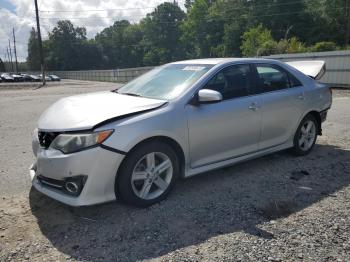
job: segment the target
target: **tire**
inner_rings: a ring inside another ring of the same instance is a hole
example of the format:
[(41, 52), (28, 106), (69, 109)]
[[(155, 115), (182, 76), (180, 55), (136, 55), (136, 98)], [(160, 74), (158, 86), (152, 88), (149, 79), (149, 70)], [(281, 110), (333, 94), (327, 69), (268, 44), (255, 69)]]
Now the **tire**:
[[(318, 123), (314, 116), (310, 114), (305, 117), (304, 118), (299, 125), (297, 130), (294, 136), (292, 152), (296, 155), (299, 156), (303, 156), (309, 154), (310, 152), (313, 148), (315, 144), (317, 137)], [(308, 129), (308, 125), (311, 125), (309, 131), (306, 129)]]
[(179, 175), (180, 170), (178, 157), (170, 145), (159, 141), (152, 141), (139, 145), (129, 153), (118, 171), (116, 179), (115, 188), (116, 196), (121, 198), (125, 202), (129, 204), (141, 207), (147, 207), (163, 200), (169, 193), (173, 187)]

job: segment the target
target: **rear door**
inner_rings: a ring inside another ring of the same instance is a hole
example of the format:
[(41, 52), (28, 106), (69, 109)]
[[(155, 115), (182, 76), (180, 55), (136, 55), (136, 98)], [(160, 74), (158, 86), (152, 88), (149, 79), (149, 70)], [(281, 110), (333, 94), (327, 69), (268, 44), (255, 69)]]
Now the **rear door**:
[(305, 109), (305, 89), (297, 78), (280, 66), (273, 64), (255, 64), (257, 79), (260, 95), (262, 118), (262, 123), (261, 136), (259, 145), (259, 149), (265, 149), (271, 147), (277, 146), (286, 142), (294, 132), (294, 129), (303, 113)]
[(257, 96), (252, 96), (252, 92), (254, 75), (252, 73), (251, 66), (246, 63), (241, 65), (234, 65), (224, 68), (213, 77), (203, 88), (218, 91), (223, 95), (223, 100), (219, 102), (215, 103), (195, 105), (187, 104), (186, 109), (188, 120), (191, 167), (197, 167), (225, 160), (257, 151), (260, 133), (261, 115), (259, 108), (259, 101)]

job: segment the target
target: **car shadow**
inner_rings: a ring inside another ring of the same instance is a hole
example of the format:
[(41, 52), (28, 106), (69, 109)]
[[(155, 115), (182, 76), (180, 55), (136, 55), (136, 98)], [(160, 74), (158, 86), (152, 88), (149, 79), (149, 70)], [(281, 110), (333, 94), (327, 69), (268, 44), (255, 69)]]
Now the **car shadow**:
[(92, 261), (105, 260), (132, 261), (158, 257), (181, 248), (201, 243), (215, 236), (241, 231), (266, 239), (275, 239), (274, 233), (265, 231), (258, 227), (262, 223), (288, 216), (317, 202), (350, 184), (350, 151), (331, 145), (316, 145), (312, 153), (304, 157), (293, 157), (287, 152), (281, 152), (250, 161), (234, 166), (206, 173), (195, 177), (180, 181), (166, 200), (143, 210), (116, 202), (88, 207), (71, 208), (51, 199), (32, 189), (29, 194), (31, 210), (37, 221), (42, 232), (58, 250), (78, 260)]

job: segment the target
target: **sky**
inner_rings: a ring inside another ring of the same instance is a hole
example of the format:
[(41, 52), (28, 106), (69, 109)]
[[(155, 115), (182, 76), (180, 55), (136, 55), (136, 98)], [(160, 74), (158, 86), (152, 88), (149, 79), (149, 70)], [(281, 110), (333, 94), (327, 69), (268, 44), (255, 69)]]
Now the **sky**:
[[(87, 30), (87, 36), (90, 38), (94, 37), (96, 33), (101, 31), (102, 29), (111, 25), (117, 20), (127, 19), (131, 22), (137, 22), (141, 19), (148, 13), (152, 12), (155, 7), (166, 1), (164, 0), (38, 0), (39, 11), (42, 37), (44, 39), (48, 37), (48, 33), (53, 29), (59, 19), (70, 19), (75, 26), (84, 26)], [(25, 61), (27, 56), (27, 44), (30, 31), (32, 27), (36, 28), (34, 0), (0, 0), (0, 57), (4, 60), (7, 46), (8, 48), (8, 39), (11, 39), (11, 47), (13, 53), (13, 47), (12, 28), (15, 28), (16, 41), (16, 45), (18, 61)], [(183, 1), (178, 1), (179, 5), (183, 7)], [(168, 2), (172, 2), (172, 0), (165, 0)]]

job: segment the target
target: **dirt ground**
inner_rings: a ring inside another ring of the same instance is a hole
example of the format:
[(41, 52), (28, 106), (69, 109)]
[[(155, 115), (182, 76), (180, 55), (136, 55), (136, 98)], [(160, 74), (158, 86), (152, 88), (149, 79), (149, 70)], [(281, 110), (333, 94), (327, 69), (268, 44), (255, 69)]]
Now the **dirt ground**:
[(0, 88), (0, 261), (138, 261), (142, 260), (159, 261), (350, 261), (350, 91), (336, 89), (333, 93), (333, 106), (323, 127), (323, 133), (311, 154), (305, 157), (295, 157), (287, 152), (281, 152), (233, 166), (179, 181), (173, 191), (165, 201), (145, 209), (134, 208), (117, 202), (89, 207), (72, 208), (54, 201), (31, 188), (27, 169), (33, 160), (31, 149), (31, 133), (41, 112), (59, 98), (79, 93), (113, 89), (118, 84), (77, 81), (64, 81), (35, 91), (32, 87), (18, 88)]

